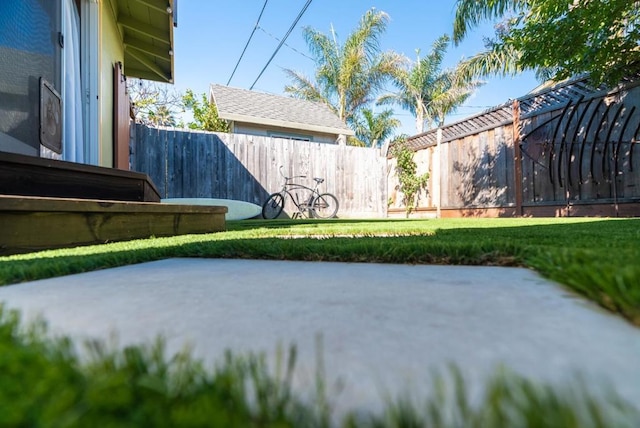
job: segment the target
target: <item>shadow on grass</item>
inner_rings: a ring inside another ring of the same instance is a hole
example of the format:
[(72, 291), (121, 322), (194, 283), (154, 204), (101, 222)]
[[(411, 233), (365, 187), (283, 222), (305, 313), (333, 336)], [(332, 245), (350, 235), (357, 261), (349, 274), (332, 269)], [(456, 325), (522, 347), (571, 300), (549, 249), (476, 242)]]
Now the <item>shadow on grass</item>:
[[(606, 220), (563, 222), (512, 219), (505, 221), (364, 220), (239, 222), (230, 225), (228, 233), (152, 239), (29, 254), (0, 259), (0, 281), (5, 284), (89, 271), (173, 257), (209, 257), (393, 263), (486, 264), (531, 267), (638, 323), (640, 308), (640, 270), (638, 266), (640, 220)], [(15, 348), (6, 347), (0, 364), (6, 383), (0, 389), (0, 406), (11, 405), (10, 411), (0, 411), (8, 425), (32, 424), (66, 420), (78, 422), (127, 423), (138, 427), (150, 422), (181, 424), (207, 424), (214, 420), (225, 426), (328, 426), (327, 414), (299, 401), (282, 379), (271, 377), (259, 359), (229, 357), (210, 373), (184, 356), (167, 362), (159, 350), (133, 347), (121, 352), (100, 354), (90, 366), (79, 368), (63, 347), (54, 351), (35, 337), (21, 337), (16, 322), (0, 322), (0, 334), (15, 342)], [(594, 426), (634, 426), (639, 418), (637, 410), (612, 398), (594, 399), (578, 386), (577, 395), (514, 376), (499, 374), (486, 385), (484, 402), (472, 407), (463, 387), (465, 382), (453, 370), (444, 383), (455, 389), (442, 392), (434, 384), (435, 396), (417, 404), (398, 398), (377, 415), (348, 415), (343, 426), (355, 427), (408, 426)], [(241, 389), (254, 381), (253, 389)]]
[(461, 219), (439, 220), (285, 220), (228, 222), (228, 231), (215, 234), (158, 238), (50, 251), (0, 258), (0, 284), (8, 284), (176, 257), (230, 258), (377, 263), (516, 266), (532, 268), (547, 277), (571, 288), (610, 310), (621, 314), (635, 324), (640, 325), (640, 242), (640, 219)]

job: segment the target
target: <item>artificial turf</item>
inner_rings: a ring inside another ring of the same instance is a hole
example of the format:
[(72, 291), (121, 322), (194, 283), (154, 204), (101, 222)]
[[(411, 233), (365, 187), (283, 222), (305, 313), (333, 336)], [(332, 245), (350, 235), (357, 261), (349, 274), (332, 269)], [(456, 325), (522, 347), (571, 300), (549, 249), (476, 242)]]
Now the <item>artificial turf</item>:
[(228, 230), (221, 233), (149, 239), (39, 252), (5, 257), (0, 257), (0, 285), (70, 274), (172, 257), (199, 257), (329, 261), (383, 263), (490, 265), (530, 267), (547, 277), (571, 288), (612, 311), (620, 314), (636, 325), (640, 325), (640, 247), (640, 219), (548, 218), (526, 219), (440, 219), (418, 220), (283, 220), (269, 221), (253, 220), (228, 223)]
[[(69, 338), (51, 339), (42, 324), (24, 326), (16, 313), (0, 308), (0, 426), (188, 426), (431, 427), (587, 427), (638, 427), (640, 414), (637, 408), (614, 395), (591, 396), (588, 386), (578, 382), (563, 389), (530, 381), (512, 373), (499, 372), (485, 384), (481, 402), (472, 403), (460, 372), (455, 368), (435, 376), (432, 395), (419, 402), (396, 396), (378, 413), (347, 413), (343, 419), (336, 419), (318, 376), (316, 394), (304, 401), (290, 386), (295, 363), (295, 347), (280, 362), (281, 370), (268, 370), (263, 356), (229, 354), (212, 369), (184, 354), (165, 356), (161, 343), (110, 350), (99, 342), (88, 342), (89, 358), (79, 358)], [(228, 231), (214, 234), (158, 238), (0, 257), (0, 284), (8, 284), (172, 257), (217, 257), (359, 262), (463, 264), (529, 267), (581, 293), (640, 326), (640, 268), (636, 262), (640, 253), (640, 219), (442, 219), (426, 220), (245, 221), (228, 223)]]

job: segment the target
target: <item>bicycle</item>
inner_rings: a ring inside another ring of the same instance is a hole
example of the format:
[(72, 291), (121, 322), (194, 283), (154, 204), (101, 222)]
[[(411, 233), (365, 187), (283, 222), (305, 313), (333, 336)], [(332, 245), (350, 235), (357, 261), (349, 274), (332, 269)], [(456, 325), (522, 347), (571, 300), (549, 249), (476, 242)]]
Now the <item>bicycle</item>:
[[(281, 190), (278, 192), (271, 194), (262, 206), (262, 217), (266, 219), (274, 219), (281, 215), (284, 208), (287, 197), (289, 197), (298, 211), (294, 214), (293, 218), (302, 217), (326, 219), (335, 217), (339, 207), (338, 199), (332, 194), (328, 193), (319, 193), (318, 186), (325, 181), (323, 178), (313, 178), (316, 185), (312, 188), (292, 181), (295, 179), (307, 177), (303, 175), (288, 177), (283, 174), (281, 165), (280, 173), (285, 180)], [(301, 194), (309, 195), (301, 201), (300, 197)]]

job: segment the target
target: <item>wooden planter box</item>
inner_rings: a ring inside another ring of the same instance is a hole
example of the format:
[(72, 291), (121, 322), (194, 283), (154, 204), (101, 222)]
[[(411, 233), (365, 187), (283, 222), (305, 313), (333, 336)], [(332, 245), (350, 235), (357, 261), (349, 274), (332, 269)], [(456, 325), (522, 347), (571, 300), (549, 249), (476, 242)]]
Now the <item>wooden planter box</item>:
[(216, 232), (225, 230), (225, 219), (226, 207), (208, 206), (175, 205), (155, 203), (33, 197), (0, 195), (0, 254), (4, 255), (52, 248), (67, 247), (143, 238)]

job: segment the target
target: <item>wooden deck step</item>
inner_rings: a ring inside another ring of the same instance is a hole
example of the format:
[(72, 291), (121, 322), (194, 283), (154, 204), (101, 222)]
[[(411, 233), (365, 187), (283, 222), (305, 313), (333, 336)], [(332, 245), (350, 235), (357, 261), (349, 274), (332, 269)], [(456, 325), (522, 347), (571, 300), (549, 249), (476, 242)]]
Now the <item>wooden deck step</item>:
[(225, 221), (226, 207), (210, 206), (176, 205), (146, 202), (134, 202), (0, 195), (0, 255), (28, 252), (45, 249), (75, 246), (143, 238), (216, 232), (225, 230)]
[(0, 152), (0, 194), (11, 195), (110, 200), (141, 202), (160, 202), (160, 195), (157, 189), (149, 177), (143, 173), (35, 157), (3, 152)]

